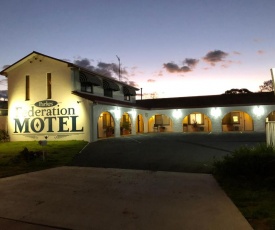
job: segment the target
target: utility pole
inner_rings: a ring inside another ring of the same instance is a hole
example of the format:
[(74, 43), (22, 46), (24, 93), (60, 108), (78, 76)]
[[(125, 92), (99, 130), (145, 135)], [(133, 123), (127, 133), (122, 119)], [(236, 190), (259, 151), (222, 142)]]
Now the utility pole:
[(119, 73), (119, 75), (118, 73), (119, 77), (119, 81), (121, 81), (120, 67), (120, 58), (116, 55), (117, 58), (119, 62), (119, 71), (118, 69)]

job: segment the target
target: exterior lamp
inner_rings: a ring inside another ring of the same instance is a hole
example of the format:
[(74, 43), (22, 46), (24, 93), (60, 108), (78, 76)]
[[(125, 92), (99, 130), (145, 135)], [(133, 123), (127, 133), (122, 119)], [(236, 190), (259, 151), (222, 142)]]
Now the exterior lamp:
[(182, 112), (181, 111), (177, 109), (178, 110), (174, 110), (173, 113), (173, 117), (177, 119), (181, 117), (182, 116)]
[(253, 112), (256, 116), (261, 117), (264, 113), (264, 108), (261, 106), (256, 106), (253, 108)]
[(132, 110), (127, 113), (129, 113), (134, 117), (136, 117), (137, 112), (135, 111), (137, 110), (132, 109)]
[(120, 119), (121, 115), (121, 112), (119, 108), (117, 106), (116, 109), (115, 109), (110, 112), (113, 112), (115, 116), (115, 117), (117, 120)]
[(220, 117), (221, 113), (221, 109), (219, 108), (212, 108), (211, 111), (211, 115), (216, 118)]

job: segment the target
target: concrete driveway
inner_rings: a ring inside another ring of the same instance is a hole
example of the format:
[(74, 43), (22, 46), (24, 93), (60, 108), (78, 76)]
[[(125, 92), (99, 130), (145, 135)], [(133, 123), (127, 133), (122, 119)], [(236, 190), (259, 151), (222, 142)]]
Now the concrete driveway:
[(209, 134), (205, 133), (155, 133), (121, 137), (117, 138), (102, 139), (97, 142), (90, 143), (75, 159), (72, 165), (79, 166), (113, 168), (136, 169), (159, 171), (192, 172), (207, 173), (211, 172), (211, 166), (214, 159), (220, 159), (227, 154), (242, 146), (254, 146), (265, 141), (265, 133), (241, 133), (236, 133)]
[(171, 172), (156, 172), (140, 170), (110, 169), (74, 167), (62, 167), (6, 178), (0, 179), (0, 228), (4, 230), (36, 230), (65, 229), (119, 230), (139, 229), (144, 230), (180, 230), (184, 229), (211, 230), (229, 229), (240, 230), (252, 229), (246, 220), (217, 184), (213, 177), (209, 174), (194, 174)]
[[(155, 135), (150, 134), (108, 139), (89, 144), (75, 160), (74, 164), (88, 166), (93, 165), (99, 167), (62, 167), (0, 179), (0, 229), (40, 230), (59, 229), (93, 229), (97, 230), (160, 229), (178, 230), (185, 229), (212, 230), (225, 229), (244, 230), (252, 228), (231, 201), (221, 189), (211, 174), (170, 172), (174, 169), (205, 170), (201, 165), (213, 158), (227, 154), (235, 148), (244, 145), (253, 145), (264, 141), (264, 134), (228, 135), (211, 135), (159, 134)], [(115, 166), (125, 166), (130, 165), (130, 167), (110, 168), (112, 161), (124, 163), (120, 165), (116, 163)], [(148, 168), (151, 170), (136, 170), (135, 168)], [(188, 160), (193, 166), (188, 169)], [(157, 171), (162, 168), (168, 171)], [(183, 166), (179, 161), (184, 160)], [(175, 167), (177, 161), (180, 165)]]

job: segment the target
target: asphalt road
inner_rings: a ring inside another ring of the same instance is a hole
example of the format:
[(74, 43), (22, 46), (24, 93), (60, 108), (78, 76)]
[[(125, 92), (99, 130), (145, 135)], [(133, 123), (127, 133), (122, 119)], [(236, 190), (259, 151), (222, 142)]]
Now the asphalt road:
[(205, 133), (153, 133), (137, 135), (131, 135), (114, 138), (102, 139), (96, 142), (88, 144), (76, 157), (72, 165), (76, 166), (93, 167), (132, 169), (137, 169), (159, 171), (190, 172), (205, 173), (211, 172), (211, 166), (214, 160), (222, 159), (226, 155), (243, 146), (255, 146), (266, 141), (265, 133), (252, 132), (246, 133), (237, 133), (233, 133), (211, 134)]

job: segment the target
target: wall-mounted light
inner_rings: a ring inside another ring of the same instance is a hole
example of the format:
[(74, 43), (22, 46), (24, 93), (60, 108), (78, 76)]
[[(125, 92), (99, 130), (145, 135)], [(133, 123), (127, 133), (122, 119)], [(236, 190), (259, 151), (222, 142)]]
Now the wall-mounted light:
[(211, 108), (211, 115), (216, 118), (220, 117), (221, 115), (221, 109), (219, 108)]
[(110, 111), (111, 112), (113, 112), (116, 119), (120, 119), (121, 117), (121, 112), (119, 108), (117, 106), (115, 109)]
[(179, 109), (173, 111), (173, 117), (177, 119), (181, 117), (182, 115), (182, 114), (181, 110), (177, 110)]
[(136, 117), (136, 113), (137, 114), (136, 110), (133, 109), (127, 113), (131, 114), (133, 117)]
[(253, 108), (253, 112), (256, 116), (261, 117), (264, 113), (264, 108), (261, 106), (256, 106)]

